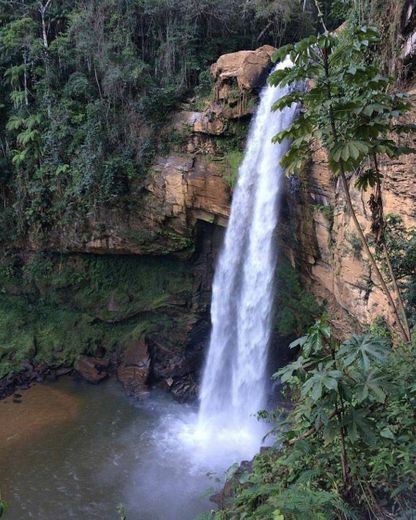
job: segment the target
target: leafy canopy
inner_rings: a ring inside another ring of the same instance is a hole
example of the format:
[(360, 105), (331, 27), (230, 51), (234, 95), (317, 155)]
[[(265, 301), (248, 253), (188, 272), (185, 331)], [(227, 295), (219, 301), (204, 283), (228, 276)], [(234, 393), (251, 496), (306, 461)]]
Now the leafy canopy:
[[(294, 91), (280, 99), (274, 106), (275, 111), (295, 103), (302, 103), (302, 113), (292, 126), (276, 135), (274, 139), (279, 142), (286, 138), (293, 140), (290, 149), (283, 159), (282, 164), (289, 175), (299, 173), (310, 155), (310, 147), (316, 139), (322, 142), (328, 153), (331, 170), (337, 175), (342, 170), (346, 172), (355, 171), (370, 157), (381, 153), (393, 158), (405, 153), (414, 152), (409, 148), (398, 144), (390, 136), (415, 131), (415, 124), (398, 124), (397, 120), (411, 108), (406, 95), (388, 92), (389, 78), (381, 75), (372, 51), (380, 40), (378, 31), (372, 26), (350, 28), (347, 34), (324, 34), (307, 38), (298, 43), (284, 46), (275, 53), (274, 60), (281, 61), (288, 54), (294, 65), (273, 73), (269, 80), (272, 85), (293, 85)], [(360, 175), (357, 185), (361, 190), (375, 185), (377, 172), (369, 168)]]

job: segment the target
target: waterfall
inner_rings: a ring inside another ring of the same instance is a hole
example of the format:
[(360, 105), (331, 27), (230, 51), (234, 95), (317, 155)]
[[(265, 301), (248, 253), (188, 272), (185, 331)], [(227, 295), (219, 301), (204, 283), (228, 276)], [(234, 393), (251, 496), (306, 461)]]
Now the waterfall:
[[(273, 289), (277, 256), (275, 230), (278, 222), (280, 190), (283, 176), (280, 160), (288, 148), (288, 143), (273, 144), (271, 139), (274, 135), (290, 126), (296, 114), (296, 104), (279, 112), (272, 112), (271, 108), (277, 100), (288, 93), (290, 87), (280, 88), (265, 86), (261, 92), (259, 105), (251, 126), (243, 161), (239, 169), (237, 185), (233, 195), (230, 218), (214, 277), (211, 313), (212, 329), (208, 354), (202, 380), (198, 421), (198, 429), (208, 435), (214, 432), (217, 439), (222, 433), (228, 437), (232, 431), (239, 440), (254, 436), (260, 442), (259, 431), (261, 427), (255, 417), (256, 413), (265, 406), (267, 391), (267, 361), (272, 322)], [(286, 59), (275, 68), (284, 68), (290, 66), (290, 60)]]

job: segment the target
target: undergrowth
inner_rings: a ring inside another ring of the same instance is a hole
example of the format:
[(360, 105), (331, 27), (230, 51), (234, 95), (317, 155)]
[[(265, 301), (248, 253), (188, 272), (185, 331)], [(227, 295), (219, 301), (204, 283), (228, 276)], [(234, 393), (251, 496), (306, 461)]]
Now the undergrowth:
[(416, 346), (392, 347), (385, 335), (377, 336), (372, 333), (353, 337), (341, 344), (333, 339), (327, 322), (323, 318), (308, 330), (308, 334), (291, 345), (299, 350), (298, 359), (276, 373), (293, 400), (291, 411), (277, 410), (273, 415), (277, 440), (274, 446), (255, 457), (251, 474), (235, 484), (234, 495), (227, 507), (213, 516), (218, 520), (263, 519), (289, 520), (394, 519), (411, 520), (416, 514), (414, 488), (416, 480), (416, 418), (414, 412), (416, 404)]

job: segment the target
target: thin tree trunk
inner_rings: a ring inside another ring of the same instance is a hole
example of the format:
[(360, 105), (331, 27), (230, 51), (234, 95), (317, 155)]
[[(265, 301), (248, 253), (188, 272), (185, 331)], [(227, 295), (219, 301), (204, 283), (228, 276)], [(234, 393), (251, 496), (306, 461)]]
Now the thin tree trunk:
[(380, 231), (378, 239), (379, 243), (381, 243), (390, 276), (397, 300), (399, 309), (402, 315), (403, 322), (402, 322), (406, 333), (407, 339), (410, 343), (411, 337), (410, 329), (404, 305), (391, 262), (386, 243), (384, 233), (385, 229), (384, 210), (382, 196), (382, 189), (380, 179), (380, 173), (379, 164), (375, 153), (373, 156), (374, 165), (377, 179), (376, 184), (376, 202), (379, 208), (379, 223)]
[(401, 337), (407, 342), (411, 339), (407, 335), (402, 323), (399, 313), (388, 288), (385, 282), (380, 270), (370, 249), (356, 215), (355, 211), (353, 207), (348, 185), (344, 170), (342, 168), (340, 175), (346, 196), (347, 204), (355, 226), (361, 241), (371, 265), (378, 278), (384, 293), (387, 298), (388, 302), (392, 309), (396, 318)]
[(25, 51), (24, 54), (24, 85), (25, 101), (25, 105), (27, 106), (29, 105), (28, 94), (28, 90), (27, 71), (27, 56)]
[(99, 94), (101, 101), (103, 98), (103, 97), (100, 84), (98, 77), (98, 76), (95, 64), (94, 65), (94, 74), (96, 82), (98, 88)]
[(401, 295), (393, 269), (387, 247), (383, 238), (382, 246), (384, 253), (385, 258), (389, 271), (393, 286), (397, 295), (398, 305), (403, 317), (403, 325), (407, 335), (407, 339), (410, 343), (411, 337), (410, 327), (408, 321), (406, 312)]
[(45, 15), (48, 8), (52, 0), (46, 0), (48, 1), (44, 4), (41, 2), (39, 2), (39, 10), (41, 17), (42, 30), (42, 34), (43, 44), (46, 50), (48, 47), (48, 43), (46, 25)]
[(341, 462), (343, 478), (344, 483), (347, 493), (350, 489), (351, 482), (350, 477), (349, 467), (347, 455), (345, 439), (346, 437), (345, 432), (345, 428), (343, 424), (343, 413), (339, 408), (337, 403), (336, 405), (336, 414), (338, 421), (340, 430), (341, 452)]
[(46, 50), (48, 47), (48, 42), (46, 29), (45, 18), (45, 13), (43, 8), (41, 11), (42, 35), (43, 39), (43, 44)]

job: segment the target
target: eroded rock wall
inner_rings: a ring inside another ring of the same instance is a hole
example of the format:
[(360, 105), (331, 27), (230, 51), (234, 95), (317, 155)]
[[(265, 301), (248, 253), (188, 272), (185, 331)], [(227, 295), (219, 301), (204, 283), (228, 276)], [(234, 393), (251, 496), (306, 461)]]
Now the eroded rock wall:
[[(287, 201), (290, 224), (285, 227), (287, 255), (300, 267), (306, 287), (321, 301), (327, 301), (330, 314), (340, 336), (345, 336), (351, 332), (371, 324), (379, 317), (384, 317), (390, 325), (394, 324), (395, 318), (364, 253), (351, 216), (347, 208), (344, 191), (340, 182), (332, 177), (323, 150), (318, 148), (313, 155), (313, 160), (301, 180), (287, 182)], [(416, 184), (415, 179), (416, 155), (407, 155), (397, 160), (384, 159), (382, 164), (383, 182), (383, 201), (385, 214), (399, 215), (408, 230), (416, 228)], [(371, 243), (372, 236), (371, 231), (369, 201), (371, 190), (362, 193), (354, 187), (355, 179), (353, 175), (349, 180), (352, 200), (361, 226)], [(415, 120), (416, 110), (410, 115), (409, 120)], [(415, 91), (411, 89), (408, 93), (414, 98)]]
[[(161, 147), (145, 177), (132, 179), (128, 195), (108, 205), (95, 208), (82, 217), (58, 224), (41, 237), (32, 233), (10, 253), (4, 280), (5, 293), (1, 302), (7, 323), (0, 332), (5, 337), (13, 330), (17, 355), (9, 356), (3, 372), (21, 370), (18, 381), (32, 380), (80, 360), (76, 366), (81, 375), (86, 365), (100, 380), (105, 374), (98, 366), (101, 358), (109, 358), (118, 375), (129, 394), (143, 396), (149, 384), (161, 384), (182, 400), (196, 396), (197, 381), (210, 328), (209, 312), (214, 265), (230, 210), (232, 175), (238, 164), (230, 165), (229, 155), (242, 154), (249, 120), (256, 104), (258, 92), (271, 66), (271, 47), (266, 46), (254, 51), (244, 51), (222, 56), (212, 68), (214, 90), (201, 107), (194, 107), (191, 101), (169, 118), (161, 132)], [(14, 329), (15, 315), (21, 320), (21, 330)]]

